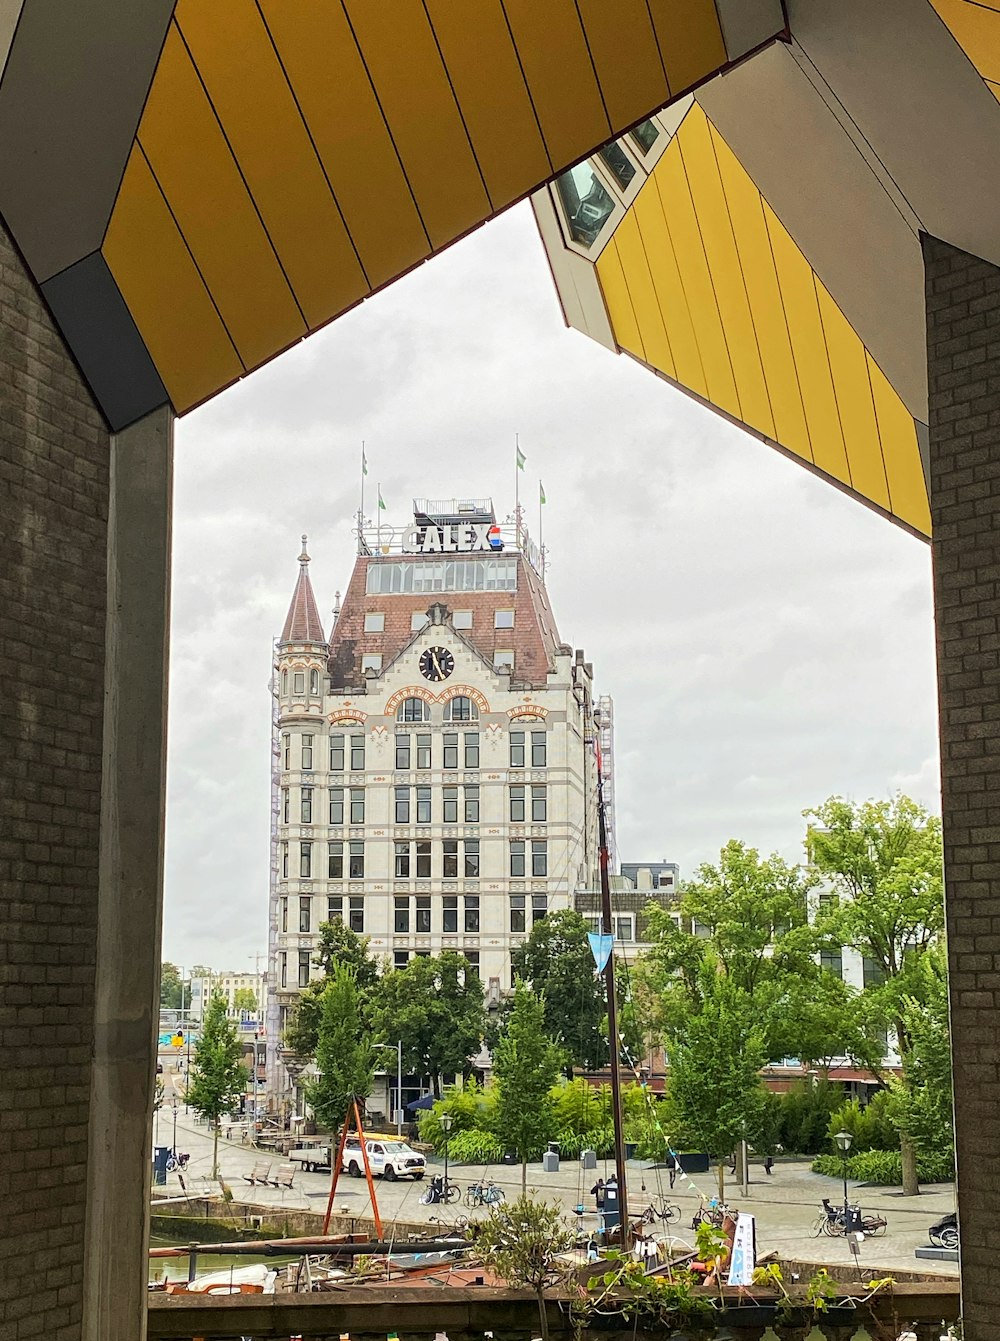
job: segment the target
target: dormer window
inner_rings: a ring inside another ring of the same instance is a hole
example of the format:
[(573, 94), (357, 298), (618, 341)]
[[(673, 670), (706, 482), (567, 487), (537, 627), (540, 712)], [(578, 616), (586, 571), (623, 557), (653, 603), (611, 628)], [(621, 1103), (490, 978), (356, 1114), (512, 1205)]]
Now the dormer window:
[(422, 699), (415, 697), (405, 698), (397, 710), (396, 720), (406, 722), (421, 722), (428, 721), (430, 717), (430, 708)]
[(445, 721), (466, 721), (477, 720), (479, 716), (479, 708), (468, 696), (460, 695), (452, 698), (446, 705), (444, 715)]

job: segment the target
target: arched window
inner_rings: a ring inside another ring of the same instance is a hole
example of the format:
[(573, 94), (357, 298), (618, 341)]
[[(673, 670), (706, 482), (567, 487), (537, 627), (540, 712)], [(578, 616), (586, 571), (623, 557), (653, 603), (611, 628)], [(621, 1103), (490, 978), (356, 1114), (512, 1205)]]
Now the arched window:
[(445, 706), (445, 721), (466, 721), (477, 720), (479, 716), (479, 710), (476, 704), (467, 696), (460, 695), (452, 698)]
[(422, 699), (415, 697), (408, 697), (400, 704), (396, 715), (397, 721), (410, 722), (423, 722), (430, 719), (430, 708)]
[(319, 694), (319, 672), (315, 669), (310, 669), (310, 694), (315, 695)]
[(287, 669), (283, 669), (281, 673), (281, 692), (283, 695), (287, 695), (288, 689), (288, 673)]

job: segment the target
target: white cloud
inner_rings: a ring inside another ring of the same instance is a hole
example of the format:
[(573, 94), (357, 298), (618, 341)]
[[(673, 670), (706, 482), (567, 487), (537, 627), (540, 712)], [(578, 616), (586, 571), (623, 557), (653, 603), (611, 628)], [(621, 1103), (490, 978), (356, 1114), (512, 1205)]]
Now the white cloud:
[(517, 432), (528, 460), (521, 490), (530, 528), (537, 531), (537, 479), (545, 480), (550, 595), (561, 635), (593, 660), (599, 686), (616, 700), (619, 855), (677, 859), (688, 873), (732, 835), (793, 858), (800, 854), (803, 809), (836, 792), (863, 798), (901, 788), (937, 809), (936, 733), (929, 553), (926, 547), (644, 371), (564, 327), (529, 211), (521, 207), (479, 231), (178, 425), (165, 955), (238, 968), (265, 947), (268, 866), (270, 644), (281, 629), (297, 571), (300, 532), (308, 532), (314, 584), (324, 619), (350, 577), (362, 438), (369, 458), (368, 502), (379, 481), (393, 521), (405, 521), (411, 497), (491, 494), (501, 514), (513, 507), (513, 438)]

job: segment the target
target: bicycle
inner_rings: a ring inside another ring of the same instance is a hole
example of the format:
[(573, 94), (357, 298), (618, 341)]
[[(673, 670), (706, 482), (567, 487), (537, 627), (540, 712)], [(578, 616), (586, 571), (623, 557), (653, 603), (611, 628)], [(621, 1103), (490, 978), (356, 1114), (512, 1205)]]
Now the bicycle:
[(814, 1234), (824, 1233), (831, 1237), (841, 1237), (851, 1233), (859, 1232), (868, 1237), (882, 1237), (887, 1231), (887, 1221), (884, 1217), (873, 1214), (863, 1215), (858, 1204), (854, 1204), (847, 1207), (833, 1207), (828, 1199), (823, 1198), (823, 1213), (814, 1226)]
[(713, 1198), (710, 1202), (701, 1204), (695, 1212), (691, 1224), (691, 1229), (696, 1229), (700, 1223), (706, 1222), (716, 1228), (721, 1228), (725, 1219), (729, 1217), (735, 1220), (738, 1214), (737, 1210), (724, 1203), (719, 1202)]
[(655, 1198), (640, 1214), (640, 1223), (649, 1225), (658, 1219), (667, 1223), (673, 1220), (680, 1220), (682, 1212), (678, 1206), (668, 1203), (663, 1195)]
[(505, 1191), (491, 1180), (484, 1182), (474, 1182), (470, 1184), (465, 1193), (465, 1204), (470, 1208), (486, 1205), (502, 1204), (505, 1200)]
[(458, 1184), (447, 1181), (440, 1175), (436, 1175), (431, 1180), (429, 1185), (418, 1199), (420, 1203), (426, 1205), (441, 1203), (452, 1203), (461, 1199), (461, 1189)]

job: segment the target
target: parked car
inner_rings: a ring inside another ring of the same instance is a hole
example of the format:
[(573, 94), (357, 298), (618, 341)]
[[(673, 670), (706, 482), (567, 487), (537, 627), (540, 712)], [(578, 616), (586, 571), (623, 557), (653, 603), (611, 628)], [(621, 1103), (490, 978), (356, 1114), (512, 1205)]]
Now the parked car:
[[(423, 1179), (426, 1169), (426, 1158), (403, 1141), (367, 1140), (366, 1146), (370, 1168), (373, 1174), (383, 1176), (388, 1182), (403, 1177), (412, 1177), (416, 1180)], [(348, 1145), (344, 1151), (342, 1170), (355, 1177), (361, 1177), (364, 1173), (364, 1163), (359, 1145)]]

